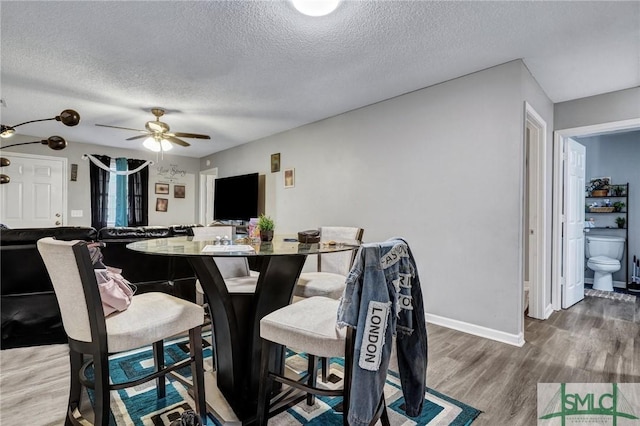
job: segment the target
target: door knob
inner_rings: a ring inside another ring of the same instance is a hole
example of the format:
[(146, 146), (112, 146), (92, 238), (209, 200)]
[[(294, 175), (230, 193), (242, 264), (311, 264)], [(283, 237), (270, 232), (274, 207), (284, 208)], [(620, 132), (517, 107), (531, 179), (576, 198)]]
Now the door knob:
[(60, 221), (56, 221), (55, 224), (56, 225), (60, 225), (61, 224)]
[(55, 216), (57, 217), (60, 217), (60, 214), (58, 213), (57, 212)]

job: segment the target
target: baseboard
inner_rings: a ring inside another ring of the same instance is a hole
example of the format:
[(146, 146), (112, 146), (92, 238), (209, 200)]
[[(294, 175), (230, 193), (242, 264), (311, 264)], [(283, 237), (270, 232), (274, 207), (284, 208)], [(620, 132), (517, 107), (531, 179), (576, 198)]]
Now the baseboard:
[[(613, 283), (613, 287), (626, 289), (626, 284), (622, 281), (615, 281), (614, 279)], [(593, 284), (593, 278), (584, 278), (584, 283), (589, 284)]]
[(429, 323), (441, 326), (477, 336), (520, 347), (524, 345), (525, 342), (523, 333), (515, 334), (511, 334), (481, 326), (432, 314), (426, 314), (427, 323)]
[(554, 311), (553, 305), (551, 304), (550, 304), (546, 306), (544, 312), (544, 319), (548, 319)]

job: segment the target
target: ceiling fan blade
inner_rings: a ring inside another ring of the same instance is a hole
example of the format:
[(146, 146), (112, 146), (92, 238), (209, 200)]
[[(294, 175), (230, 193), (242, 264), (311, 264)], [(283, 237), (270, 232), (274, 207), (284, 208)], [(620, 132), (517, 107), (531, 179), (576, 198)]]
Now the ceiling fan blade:
[(170, 136), (166, 134), (162, 137), (165, 139), (178, 145), (186, 147), (190, 146), (190, 144), (184, 141), (173, 136)]
[(138, 132), (142, 132), (146, 133), (148, 131), (144, 130), (136, 129), (123, 127), (107, 125), (97, 124), (95, 124), (96, 126), (103, 127), (119, 129), (126, 130), (134, 131)]
[(173, 136), (180, 137), (190, 138), (205, 139), (210, 139), (212, 138), (208, 135), (190, 133), (176, 132), (177, 133), (172, 133)]
[(125, 139), (128, 141), (144, 138), (148, 137), (150, 134), (151, 133), (147, 133), (142, 135), (132, 137)]

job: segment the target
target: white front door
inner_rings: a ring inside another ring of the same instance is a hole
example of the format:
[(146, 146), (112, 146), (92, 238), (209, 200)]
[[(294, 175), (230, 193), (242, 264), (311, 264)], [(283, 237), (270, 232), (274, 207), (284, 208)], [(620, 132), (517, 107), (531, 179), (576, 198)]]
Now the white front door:
[(585, 241), (584, 232), (585, 206), (585, 170), (586, 150), (584, 146), (570, 138), (567, 139), (564, 184), (564, 197), (566, 234), (564, 248), (564, 260), (566, 274), (562, 297), (562, 308), (567, 308), (578, 302), (584, 298), (584, 255)]
[(2, 168), (2, 173), (10, 176), (10, 182), (0, 185), (0, 223), (13, 228), (51, 227), (64, 225), (66, 206), (66, 181), (67, 159), (65, 158), (3, 152), (2, 156), (11, 160), (11, 165)]

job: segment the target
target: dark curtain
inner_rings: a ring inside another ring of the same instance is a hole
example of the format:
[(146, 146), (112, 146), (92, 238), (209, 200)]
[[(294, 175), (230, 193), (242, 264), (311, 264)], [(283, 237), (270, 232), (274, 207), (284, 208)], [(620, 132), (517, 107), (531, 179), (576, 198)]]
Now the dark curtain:
[[(108, 204), (108, 199), (110, 172), (104, 170), (90, 162), (90, 179), (91, 201), (91, 226), (98, 230), (107, 226)], [(93, 154), (93, 156), (103, 163), (106, 167), (110, 167), (111, 158), (107, 156)]]
[[(148, 192), (149, 166), (135, 173), (128, 176), (128, 218), (129, 226), (144, 226), (148, 225)], [(128, 159), (128, 169), (133, 170), (144, 164), (145, 160)]]

